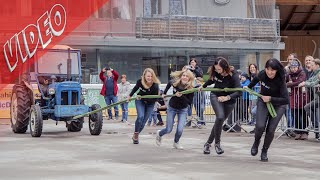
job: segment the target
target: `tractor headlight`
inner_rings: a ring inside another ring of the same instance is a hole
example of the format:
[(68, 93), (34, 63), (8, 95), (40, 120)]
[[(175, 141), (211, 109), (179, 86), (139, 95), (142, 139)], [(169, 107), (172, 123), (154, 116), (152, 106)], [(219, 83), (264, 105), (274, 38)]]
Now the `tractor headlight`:
[(87, 93), (87, 89), (83, 88), (82, 89), (81, 94), (84, 95), (88, 94)]
[(48, 93), (51, 95), (55, 94), (55, 89), (51, 88), (49, 88)]

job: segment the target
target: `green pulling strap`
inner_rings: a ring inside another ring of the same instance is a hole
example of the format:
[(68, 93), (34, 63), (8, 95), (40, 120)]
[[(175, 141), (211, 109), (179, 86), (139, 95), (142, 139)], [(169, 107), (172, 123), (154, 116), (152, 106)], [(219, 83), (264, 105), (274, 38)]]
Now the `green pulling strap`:
[[(201, 91), (221, 92), (226, 92), (245, 91), (249, 93), (249, 94), (261, 97), (262, 95), (248, 88), (224, 88), (222, 89), (218, 88), (202, 88)], [(80, 115), (74, 116), (73, 119), (76, 119), (91, 115), (97, 112), (102, 111), (106, 109), (109, 109), (113, 107), (127, 102), (127, 100), (124, 100), (117, 102), (104, 107), (87, 113)], [(163, 96), (159, 95), (147, 95), (143, 96), (137, 95), (136, 97), (132, 97), (129, 101), (132, 101), (138, 99), (136, 98), (145, 99), (149, 99), (160, 98)], [(272, 117), (273, 118), (277, 116), (276, 112), (271, 102), (267, 102), (267, 107), (269, 112)], [(200, 89), (196, 88), (192, 88), (194, 89), (191, 89), (180, 92), (182, 94), (188, 94), (196, 92)], [(176, 96), (173, 94), (171, 95), (166, 95), (163, 97), (171, 97)]]

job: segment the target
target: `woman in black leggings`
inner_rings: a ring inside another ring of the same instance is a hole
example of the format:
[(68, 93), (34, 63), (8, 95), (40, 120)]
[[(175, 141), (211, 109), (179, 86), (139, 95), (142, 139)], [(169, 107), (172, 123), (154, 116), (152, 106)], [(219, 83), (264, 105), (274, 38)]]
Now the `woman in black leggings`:
[[(255, 131), (255, 140), (251, 149), (251, 155), (255, 157), (258, 153), (258, 149), (263, 132), (266, 131), (264, 142), (262, 149), (261, 156), (261, 161), (268, 162), (267, 152), (274, 137), (274, 134), (280, 120), (286, 110), (286, 105), (289, 104), (289, 98), (285, 80), (285, 72), (284, 68), (280, 62), (276, 59), (272, 58), (267, 61), (265, 65), (265, 69), (260, 72), (251, 82), (248, 86), (248, 88), (253, 88), (259, 81), (261, 85), (261, 89), (260, 94), (264, 96), (258, 99), (257, 106), (257, 113)], [(271, 102), (273, 105), (278, 116), (272, 118), (269, 113), (266, 104), (267, 102)]]
[[(224, 122), (234, 109), (236, 100), (241, 94), (241, 92), (210, 92), (210, 98), (211, 104), (216, 115), (216, 119), (210, 135), (207, 141), (204, 146), (204, 154), (210, 154), (210, 147), (214, 139), (216, 144), (214, 146), (217, 154), (221, 154), (225, 152), (220, 145), (220, 140), (222, 129), (223, 122)], [(208, 85), (215, 84), (214, 87), (217, 88), (237, 88), (241, 87), (240, 84), (239, 75), (235, 73), (231, 72), (229, 64), (227, 60), (222, 57), (218, 57), (214, 63), (214, 65), (210, 67), (209, 72), (210, 78), (202, 87), (206, 88)], [(199, 89), (201, 90), (201, 86)]]

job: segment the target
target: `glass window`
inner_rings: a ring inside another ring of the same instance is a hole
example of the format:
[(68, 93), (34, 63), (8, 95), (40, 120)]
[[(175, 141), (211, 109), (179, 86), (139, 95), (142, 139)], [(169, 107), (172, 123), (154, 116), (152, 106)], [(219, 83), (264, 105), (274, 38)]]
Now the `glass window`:
[(132, 1), (128, 0), (112, 0), (111, 4), (112, 6), (112, 11), (113, 19), (123, 19), (128, 20), (132, 19)]
[[(212, 49), (174, 48), (143, 47), (108, 47), (99, 49), (100, 62), (98, 64), (96, 52), (82, 47), (82, 54), (86, 54), (85, 60), (82, 60), (83, 83), (101, 83), (98, 77), (98, 75), (103, 67), (110, 67), (118, 72), (120, 76), (122, 74), (127, 74), (127, 79), (130, 83), (134, 84), (137, 80), (141, 78), (142, 73), (145, 68), (152, 68), (160, 80), (162, 84), (166, 84), (170, 78), (170, 73), (173, 71), (180, 70), (187, 64), (189, 59), (194, 57), (197, 61), (197, 65), (202, 68), (204, 74), (204, 78), (206, 78), (208, 68), (212, 65), (215, 59), (219, 56), (227, 58), (231, 65), (238, 69), (245, 71), (249, 63), (256, 63), (256, 55), (257, 51), (241, 50), (228, 50), (226, 49), (222, 50)], [(261, 52), (259, 59), (263, 64), (265, 59), (269, 58), (270, 52)]]
[(109, 0), (108, 2), (104, 4), (100, 9), (93, 14), (93, 17), (98, 18), (111, 18), (111, 3)]
[[(66, 75), (67, 73), (67, 66), (68, 52), (62, 52), (58, 51), (56, 52), (48, 52), (41, 56), (37, 62), (38, 68), (38, 73), (55, 74), (62, 74)], [(74, 52), (70, 52), (71, 66), (71, 74), (75, 74), (75, 75), (79, 74), (78, 58), (78, 54)]]

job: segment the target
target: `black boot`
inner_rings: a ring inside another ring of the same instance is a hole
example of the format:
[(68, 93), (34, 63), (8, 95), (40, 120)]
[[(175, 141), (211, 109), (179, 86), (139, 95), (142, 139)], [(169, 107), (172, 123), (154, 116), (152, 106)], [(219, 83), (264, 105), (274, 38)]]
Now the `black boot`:
[(260, 140), (255, 140), (253, 146), (252, 144), (251, 153), (252, 156), (256, 156), (258, 153), (258, 149), (260, 142)]
[(219, 142), (218, 144), (213, 145), (215, 146), (216, 153), (219, 155), (224, 153), (224, 151), (221, 147)]
[(268, 160), (267, 153), (268, 149), (264, 147), (262, 148), (261, 157), (261, 161), (264, 162), (268, 162)]
[(210, 154), (210, 150), (211, 144), (207, 143), (206, 144), (205, 142), (204, 147), (203, 153), (206, 154)]

